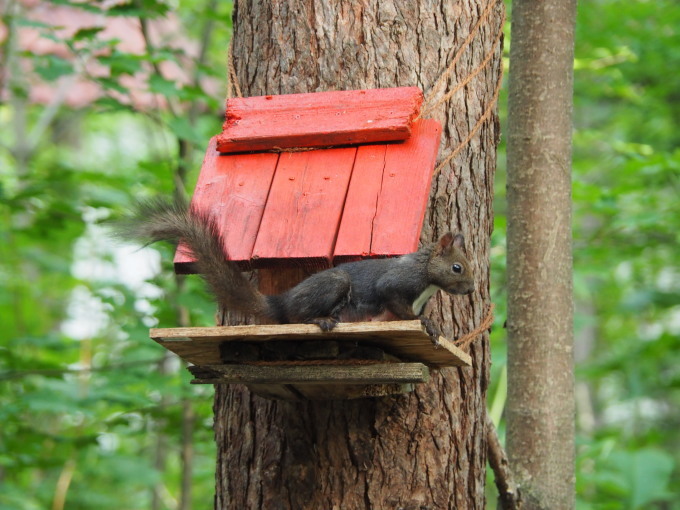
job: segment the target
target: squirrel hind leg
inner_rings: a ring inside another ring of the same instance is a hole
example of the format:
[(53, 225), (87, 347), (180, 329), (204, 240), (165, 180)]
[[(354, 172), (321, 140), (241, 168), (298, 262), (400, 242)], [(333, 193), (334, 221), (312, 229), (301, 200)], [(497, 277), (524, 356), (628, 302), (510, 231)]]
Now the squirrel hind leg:
[(283, 297), (289, 322), (293, 322), (317, 324), (324, 331), (329, 331), (335, 327), (342, 311), (349, 305), (351, 297), (351, 283), (350, 276), (344, 271), (336, 269), (330, 269), (313, 275), (303, 281), (285, 293)]

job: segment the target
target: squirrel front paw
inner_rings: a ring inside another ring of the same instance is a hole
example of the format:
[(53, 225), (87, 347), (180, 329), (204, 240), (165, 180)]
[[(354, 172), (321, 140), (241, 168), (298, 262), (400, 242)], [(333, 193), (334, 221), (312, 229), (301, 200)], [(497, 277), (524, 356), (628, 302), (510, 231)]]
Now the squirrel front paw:
[(425, 328), (427, 333), (430, 337), (435, 346), (439, 346), (439, 339), (441, 332), (438, 326), (432, 321), (428, 318), (424, 317), (420, 317), (421, 323)]
[(309, 323), (318, 325), (322, 331), (326, 332), (330, 331), (335, 328), (338, 322), (337, 320), (331, 317), (325, 317), (321, 318), (310, 319)]

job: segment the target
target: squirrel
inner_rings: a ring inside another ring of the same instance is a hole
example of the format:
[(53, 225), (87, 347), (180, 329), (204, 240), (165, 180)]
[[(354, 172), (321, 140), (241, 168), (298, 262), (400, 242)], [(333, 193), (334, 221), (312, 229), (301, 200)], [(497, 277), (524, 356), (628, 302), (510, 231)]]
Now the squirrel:
[(172, 201), (159, 198), (137, 204), (135, 213), (114, 227), (114, 235), (120, 239), (148, 244), (163, 240), (177, 243), (181, 240), (192, 249), (198, 271), (209, 287), (219, 304), (225, 308), (282, 324), (293, 323), (317, 324), (323, 331), (331, 331), (338, 322), (349, 322), (390, 318), (403, 320), (420, 319), (429, 334), (436, 342), (440, 331), (430, 320), (422, 316), (427, 301), (440, 289), (452, 294), (468, 294), (474, 291), (473, 269), (463, 253), (464, 238), (462, 234), (445, 233), (437, 242), (424, 246), (414, 253), (392, 258), (362, 260), (342, 264), (313, 274), (292, 288), (278, 295), (264, 295), (256, 289), (236, 265), (227, 259), (222, 238), (214, 217), (190, 207), (181, 198)]

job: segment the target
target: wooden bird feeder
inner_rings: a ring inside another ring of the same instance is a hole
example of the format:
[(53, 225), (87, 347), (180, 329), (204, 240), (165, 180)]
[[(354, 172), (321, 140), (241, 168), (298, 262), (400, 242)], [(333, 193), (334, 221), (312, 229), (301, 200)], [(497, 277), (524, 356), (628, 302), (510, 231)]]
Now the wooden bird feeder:
[(155, 329), (151, 329), (150, 336), (160, 344), (194, 365), (189, 368), (195, 378), (193, 383), (246, 383), (257, 394), (276, 398), (300, 399), (356, 398), (406, 392), (411, 390), (414, 383), (426, 382), (429, 375), (428, 367), (469, 366), (472, 358), (442, 336), (436, 349), (419, 320), (409, 321), (341, 323), (331, 332), (324, 333), (315, 325), (306, 324)]
[[(223, 132), (210, 141), (192, 200), (192, 206), (215, 217), (229, 258), (244, 269), (302, 266), (314, 270), (361, 258), (396, 256), (417, 251), (442, 129), (438, 121), (418, 118), (422, 99), (421, 91), (414, 87), (239, 98), (229, 99)], [(244, 383), (262, 395), (278, 398), (356, 398), (409, 391), (414, 383), (427, 381), (429, 367), (470, 366), (469, 356), (442, 337), (436, 347), (418, 320), (340, 324), (327, 334), (314, 325), (276, 325), (194, 328), (151, 329), (151, 337), (189, 362), (197, 383)], [(194, 273), (192, 252), (180, 243), (174, 261), (176, 273)]]

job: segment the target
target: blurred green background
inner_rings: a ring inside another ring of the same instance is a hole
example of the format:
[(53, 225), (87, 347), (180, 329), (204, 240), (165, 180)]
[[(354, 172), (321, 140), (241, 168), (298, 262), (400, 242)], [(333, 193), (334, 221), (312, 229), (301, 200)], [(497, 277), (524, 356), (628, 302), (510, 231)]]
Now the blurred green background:
[[(166, 247), (139, 249), (111, 244), (100, 221), (123, 214), (132, 198), (192, 189), (208, 138), (219, 131), (226, 88), (226, 51), (231, 31), (230, 2), (141, 0), (104, 9), (93, 3), (8, 1), (0, 7), (0, 454), (0, 509), (168, 509), (211, 508), (214, 490), (214, 447), (211, 428), (212, 387), (188, 385), (189, 375), (173, 357), (147, 339), (149, 326), (213, 325), (214, 306), (197, 278), (177, 279), (171, 271), (172, 251)], [(680, 509), (680, 253), (680, 3), (676, 0), (589, 0), (579, 5), (576, 46), (573, 175), (578, 509)], [(493, 362), (489, 406), (502, 434), (506, 390), (505, 363), (505, 152), (502, 144), (498, 160), (496, 215), (492, 254), (492, 295), (498, 311), (492, 338)], [(506, 95), (501, 96), (500, 108), (505, 132)], [(489, 484), (489, 508), (494, 507), (494, 486)], [(506, 70), (509, 42), (509, 19), (506, 34)]]

